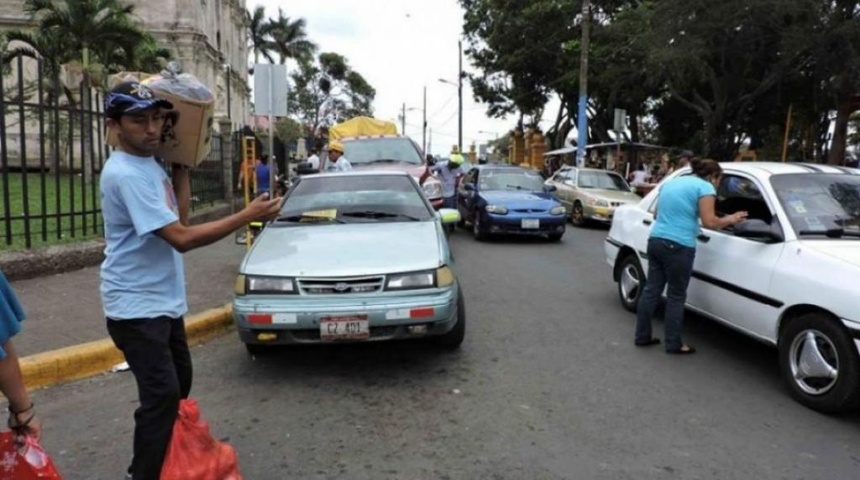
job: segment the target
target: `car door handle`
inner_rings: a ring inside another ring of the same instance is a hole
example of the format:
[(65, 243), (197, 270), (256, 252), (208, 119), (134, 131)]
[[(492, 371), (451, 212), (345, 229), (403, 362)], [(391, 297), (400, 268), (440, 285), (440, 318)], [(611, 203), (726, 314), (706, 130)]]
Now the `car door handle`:
[(652, 224), (652, 220), (650, 219), (643, 219), (642, 222), (645, 225), (650, 226)]
[(711, 237), (703, 234), (699, 234), (697, 237), (698, 240), (704, 243), (705, 243), (709, 242), (710, 238)]

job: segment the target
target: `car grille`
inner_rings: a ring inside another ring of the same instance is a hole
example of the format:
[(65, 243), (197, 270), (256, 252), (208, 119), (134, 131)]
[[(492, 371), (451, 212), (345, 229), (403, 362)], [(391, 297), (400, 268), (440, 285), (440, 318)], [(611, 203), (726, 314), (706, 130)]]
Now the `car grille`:
[(544, 209), (515, 209), (512, 211), (519, 213), (543, 213), (547, 211)]
[(315, 295), (333, 295), (363, 293), (374, 293), (382, 290), (384, 283), (384, 276), (373, 276), (371, 277), (339, 278), (335, 279), (329, 278), (324, 279), (308, 278), (302, 278), (298, 279), (298, 283), (299, 289), (302, 294)]

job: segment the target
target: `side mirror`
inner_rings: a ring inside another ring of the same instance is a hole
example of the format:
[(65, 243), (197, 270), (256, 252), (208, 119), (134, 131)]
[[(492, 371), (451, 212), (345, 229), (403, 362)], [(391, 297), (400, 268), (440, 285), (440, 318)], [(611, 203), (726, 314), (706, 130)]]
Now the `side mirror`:
[(557, 191), (557, 187), (553, 185), (544, 185), (543, 190), (548, 193), (554, 192)]
[(427, 165), (429, 166), (433, 166), (437, 163), (435, 158), (431, 157), (427, 157)]
[(735, 225), (732, 230), (735, 236), (753, 239), (761, 239), (773, 241), (783, 241), (784, 237), (778, 226), (770, 225), (762, 220), (758, 219), (747, 219)]
[(463, 188), (465, 191), (472, 192), (476, 191), (476, 188), (474, 184), (470, 183), (467, 183), (463, 185)]
[(461, 219), (460, 213), (457, 209), (443, 208), (437, 212), (437, 215), (440, 219), (443, 224), (454, 224), (458, 223)]

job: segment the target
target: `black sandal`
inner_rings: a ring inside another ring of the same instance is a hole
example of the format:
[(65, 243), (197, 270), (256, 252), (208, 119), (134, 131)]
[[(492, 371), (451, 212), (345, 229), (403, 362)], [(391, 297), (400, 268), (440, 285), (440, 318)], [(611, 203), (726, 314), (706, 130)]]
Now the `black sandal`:
[[(34, 406), (36, 406), (32, 402), (29, 408), (19, 411), (15, 411), (11, 407), (7, 407), (10, 414), (7, 421), (7, 425), (9, 428), (17, 433), (21, 433), (21, 431), (26, 430), (29, 425), (35, 417)], [(19, 420), (18, 415), (30, 412), (30, 415), (23, 421)]]
[(685, 344), (679, 348), (670, 350), (666, 350), (666, 353), (670, 354), (681, 355), (693, 354), (697, 351), (693, 347)]
[(643, 347), (657, 345), (661, 343), (660, 339), (654, 338), (650, 338), (649, 340), (642, 342), (635, 342), (635, 346), (639, 347)]

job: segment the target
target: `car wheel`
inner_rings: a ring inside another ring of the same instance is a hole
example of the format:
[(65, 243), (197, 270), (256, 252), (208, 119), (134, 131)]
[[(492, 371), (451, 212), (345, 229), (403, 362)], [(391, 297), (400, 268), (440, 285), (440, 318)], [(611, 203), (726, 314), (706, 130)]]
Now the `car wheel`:
[(245, 347), (248, 353), (252, 355), (264, 355), (273, 352), (273, 346), (269, 345), (255, 344), (245, 343)]
[(623, 307), (627, 310), (635, 313), (645, 284), (645, 277), (644, 272), (636, 256), (632, 254), (629, 254), (621, 260), (619, 268), (620, 270), (619, 279), (617, 283), (619, 298)]
[(464, 340), (466, 324), (466, 316), (465, 305), (462, 290), (458, 291), (457, 306), (457, 321), (454, 327), (448, 332), (442, 335), (432, 338), (433, 342), (440, 347), (449, 350), (458, 349)]
[(553, 242), (557, 242), (561, 240), (564, 234), (564, 232), (560, 232), (562, 233), (553, 233), (548, 235), (548, 237), (549, 241)]
[(476, 212), (475, 216), (472, 223), (472, 227), (473, 235), (476, 240), (481, 241), (486, 240), (487, 234), (484, 229), (481, 219), (481, 215)]
[(785, 327), (780, 335), (778, 348), (780, 369), (793, 397), (807, 407), (825, 413), (838, 413), (848, 411), (860, 406), (860, 358), (850, 336), (835, 319), (824, 313), (814, 312), (801, 315), (795, 318)]
[(574, 226), (581, 227), (585, 225), (586, 221), (584, 217), (584, 212), (581, 203), (575, 202), (572, 208), (571, 217), (571, 221)]

